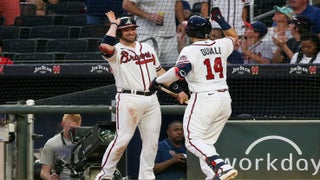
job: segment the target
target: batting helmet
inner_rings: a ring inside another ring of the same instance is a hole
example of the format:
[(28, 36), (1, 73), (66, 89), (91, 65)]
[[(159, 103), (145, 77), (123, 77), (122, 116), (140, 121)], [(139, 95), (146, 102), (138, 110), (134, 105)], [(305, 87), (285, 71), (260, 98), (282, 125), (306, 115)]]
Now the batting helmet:
[(207, 38), (211, 31), (212, 26), (209, 20), (203, 17), (196, 15), (194, 15), (189, 18), (189, 19), (185, 30), (187, 35), (190, 37), (200, 38), (202, 39)]
[(125, 16), (127, 17), (124, 17), (120, 18), (120, 23), (117, 29), (118, 30), (125, 29), (123, 28), (135, 27), (139, 27), (136, 23), (136, 22), (133, 17)]

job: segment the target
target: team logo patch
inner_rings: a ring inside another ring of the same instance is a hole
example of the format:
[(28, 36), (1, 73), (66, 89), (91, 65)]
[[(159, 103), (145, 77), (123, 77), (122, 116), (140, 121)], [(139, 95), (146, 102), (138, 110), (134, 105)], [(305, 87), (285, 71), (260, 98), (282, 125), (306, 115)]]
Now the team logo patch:
[(173, 156), (177, 155), (176, 154), (176, 152), (172, 150), (169, 150), (169, 154)]
[(182, 61), (187, 60), (187, 56), (183, 55), (181, 56), (180, 56), (179, 60)]

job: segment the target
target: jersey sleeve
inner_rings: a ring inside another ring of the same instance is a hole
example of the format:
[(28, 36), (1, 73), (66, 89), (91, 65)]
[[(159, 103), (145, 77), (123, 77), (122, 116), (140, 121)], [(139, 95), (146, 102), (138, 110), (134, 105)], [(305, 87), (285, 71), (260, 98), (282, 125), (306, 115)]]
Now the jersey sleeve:
[(234, 50), (234, 39), (230, 37), (226, 36), (228, 37), (226, 37), (220, 40), (223, 41), (224, 46), (222, 46), (226, 48), (224, 49), (223, 50), (223, 54), (224, 52), (227, 56), (228, 57)]
[(190, 48), (183, 48), (181, 52), (176, 63), (175, 68), (175, 72), (177, 76), (181, 79), (185, 78), (187, 75), (192, 69), (192, 65), (189, 58), (190, 56), (189, 51), (191, 50), (187, 50)]

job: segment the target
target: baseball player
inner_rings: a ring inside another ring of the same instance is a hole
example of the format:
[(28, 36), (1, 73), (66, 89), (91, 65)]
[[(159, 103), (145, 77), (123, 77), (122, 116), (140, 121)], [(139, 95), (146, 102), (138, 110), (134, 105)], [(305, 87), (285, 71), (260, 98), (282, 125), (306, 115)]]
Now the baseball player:
[[(187, 82), (191, 95), (187, 108), (186, 108), (183, 121), (184, 133), (186, 140), (186, 146), (188, 150), (199, 158), (202, 171), (207, 175), (207, 179), (213, 179), (228, 180), (234, 178), (239, 173), (234, 168), (224, 162), (217, 152), (214, 145), (218, 139), (231, 113), (231, 99), (226, 81), (227, 69), (227, 59), (234, 49), (235, 42), (238, 38), (236, 31), (226, 22), (220, 12), (219, 8), (212, 8), (211, 15), (212, 20), (215, 20), (221, 27), (226, 37), (216, 40), (211, 40), (208, 38), (211, 30), (211, 25), (208, 19), (194, 15), (189, 18), (186, 28), (186, 34), (190, 37), (192, 44), (182, 49), (175, 66), (168, 70), (165, 74), (160, 76), (152, 81), (149, 90), (154, 91), (158, 84), (166, 83), (169, 81), (173, 81), (184, 78)], [(206, 172), (208, 165), (213, 172), (210, 178), (210, 173)]]
[[(153, 168), (157, 151), (159, 135), (161, 123), (161, 115), (159, 102), (155, 93), (148, 91), (149, 83), (155, 77), (166, 72), (160, 64), (155, 51), (152, 47), (146, 44), (136, 41), (137, 35), (136, 29), (138, 26), (132, 17), (128, 17), (116, 18), (114, 12), (110, 11), (105, 13), (111, 24), (107, 34), (103, 37), (102, 42), (99, 47), (102, 54), (103, 58), (107, 60), (112, 69), (117, 91), (115, 98), (116, 102), (116, 136), (107, 148), (103, 157), (101, 167), (101, 171), (96, 177), (97, 180), (106, 179), (112, 179), (116, 166), (127, 146), (133, 136), (136, 129), (138, 127), (142, 141), (142, 147), (140, 160), (139, 179), (155, 179)], [(178, 99), (181, 103), (188, 97), (175, 82), (170, 84), (169, 89), (174, 90), (178, 95)], [(121, 42), (117, 43), (116, 36), (117, 36)]]

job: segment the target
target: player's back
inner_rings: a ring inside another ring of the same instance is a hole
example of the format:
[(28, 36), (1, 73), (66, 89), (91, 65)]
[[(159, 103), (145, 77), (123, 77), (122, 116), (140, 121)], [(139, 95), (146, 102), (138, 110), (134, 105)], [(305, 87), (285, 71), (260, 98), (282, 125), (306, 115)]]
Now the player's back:
[(226, 81), (227, 69), (227, 60), (228, 56), (232, 53), (233, 49), (233, 41), (229, 38), (225, 38), (213, 41), (209, 40), (201, 41), (196, 42), (184, 48), (180, 54), (179, 62), (184, 59), (184, 58), (192, 64), (192, 69), (185, 78), (188, 83), (189, 89), (192, 92), (201, 92), (206, 91), (223, 89), (228, 88)]

